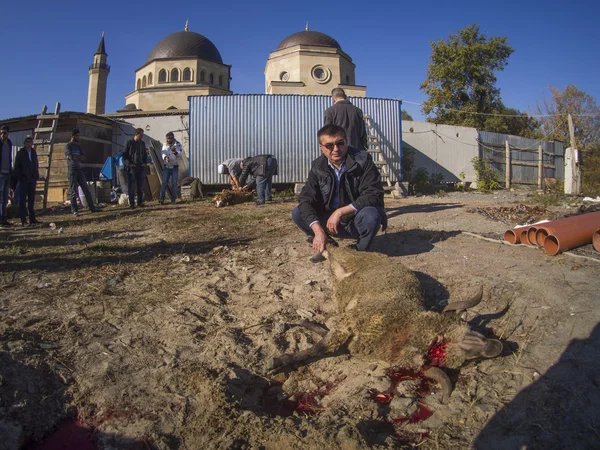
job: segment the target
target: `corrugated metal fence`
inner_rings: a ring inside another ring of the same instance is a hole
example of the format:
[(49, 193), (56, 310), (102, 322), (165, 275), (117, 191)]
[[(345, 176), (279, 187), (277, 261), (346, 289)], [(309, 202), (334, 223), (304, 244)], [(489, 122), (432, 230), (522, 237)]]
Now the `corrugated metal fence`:
[[(203, 184), (227, 184), (226, 177), (217, 173), (217, 166), (224, 160), (234, 157), (242, 158), (260, 154), (272, 154), (279, 160), (279, 175), (272, 180), (276, 183), (293, 183), (305, 181), (312, 161), (321, 154), (316, 136), (317, 131), (323, 124), (325, 109), (332, 105), (330, 96), (275, 95), (234, 95), (230, 96), (206, 96), (190, 97), (190, 144), (189, 153), (190, 175), (199, 178)], [(402, 147), (401, 134), (401, 101), (388, 99), (350, 98), (352, 102), (372, 118), (373, 132), (377, 137), (390, 168), (393, 182), (400, 179)]]
[(564, 181), (564, 143), (556, 141), (543, 141), (496, 133), (479, 131), (480, 156), (490, 160), (492, 166), (501, 180), (505, 181), (506, 171), (506, 140), (510, 148), (511, 170), (511, 182), (517, 184), (538, 185), (539, 146), (542, 147), (543, 178), (549, 177)]

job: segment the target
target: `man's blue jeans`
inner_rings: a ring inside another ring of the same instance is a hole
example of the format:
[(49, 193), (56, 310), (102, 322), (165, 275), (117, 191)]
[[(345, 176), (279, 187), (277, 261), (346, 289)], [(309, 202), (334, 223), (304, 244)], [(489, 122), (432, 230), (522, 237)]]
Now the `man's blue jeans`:
[(272, 157), (267, 159), (266, 163), (265, 174), (264, 176), (260, 175), (256, 175), (256, 186), (258, 202), (261, 203), (272, 200), (272, 180), (273, 172), (276, 166), (276, 161)]
[(169, 182), (169, 177), (171, 180), (170, 190), (171, 192), (171, 199), (172, 203), (176, 203), (177, 192), (178, 172), (179, 170), (177, 165), (172, 168), (164, 166), (162, 173), (162, 182), (159, 197), (160, 201), (164, 201), (167, 187)]
[[(367, 251), (371, 244), (381, 225), (385, 211), (381, 208), (369, 206), (360, 209), (352, 219), (347, 224), (338, 226), (338, 234), (332, 237), (349, 238), (358, 240), (356, 245), (358, 251)], [(309, 236), (315, 236), (310, 226), (302, 218), (298, 206), (292, 211), (292, 219), (297, 226)], [(326, 224), (329, 216), (319, 217), (319, 222), (325, 231), (327, 232)]]
[(74, 213), (78, 211), (77, 196), (77, 186), (81, 187), (82, 192), (83, 192), (90, 210), (90, 211), (95, 212), (95, 206), (93, 202), (91, 194), (89, 190), (83, 170), (79, 169), (69, 168), (68, 173), (68, 177), (70, 193), (71, 207), (71, 211)]
[(127, 172), (128, 176), (128, 188), (129, 202), (131, 207), (135, 207), (135, 187), (137, 187), (137, 202), (138, 206), (143, 205), (144, 183), (146, 175), (145, 174), (145, 167), (142, 165), (136, 165), (136, 166), (128, 168)]

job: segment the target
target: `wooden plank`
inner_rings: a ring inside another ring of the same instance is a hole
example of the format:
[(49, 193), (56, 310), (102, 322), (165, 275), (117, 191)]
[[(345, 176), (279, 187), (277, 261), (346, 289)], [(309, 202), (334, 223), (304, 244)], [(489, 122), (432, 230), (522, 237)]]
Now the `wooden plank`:
[(511, 180), (511, 149), (508, 140), (506, 140), (505, 143), (505, 178), (506, 188), (508, 189), (510, 188)]
[(110, 141), (102, 139), (95, 138), (83, 136), (80, 135), (79, 139), (83, 141), (87, 141), (96, 142), (108, 145), (112, 145), (112, 141)]
[(35, 134), (36, 133), (51, 133), (53, 130), (54, 132), (54, 127), (38, 127), (34, 129)]
[[(510, 163), (513, 165), (531, 167), (538, 167), (538, 162), (514, 161), (514, 160)], [(553, 164), (544, 164), (543, 166), (544, 168), (555, 169), (555, 165)]]
[(100, 123), (89, 120), (83, 119), (78, 119), (77, 122), (78, 124), (81, 123), (99, 127), (101, 127), (112, 130), (113, 126), (108, 124)]
[(57, 119), (59, 118), (59, 114), (45, 114), (43, 115), (38, 115), (37, 114), (36, 119), (40, 120), (51, 119)]
[(543, 167), (543, 149), (542, 145), (539, 145), (538, 150), (538, 189), (542, 189), (542, 184), (544, 172)]

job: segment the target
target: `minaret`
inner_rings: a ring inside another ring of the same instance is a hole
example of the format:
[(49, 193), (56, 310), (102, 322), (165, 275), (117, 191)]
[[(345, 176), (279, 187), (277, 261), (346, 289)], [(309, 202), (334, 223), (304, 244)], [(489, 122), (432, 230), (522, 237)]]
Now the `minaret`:
[(87, 113), (100, 115), (105, 113), (105, 108), (107, 85), (107, 78), (110, 70), (110, 66), (106, 64), (107, 60), (107, 54), (105, 50), (104, 37), (104, 33), (103, 33), (97, 50), (94, 55), (94, 60), (93, 64), (89, 66), (89, 83), (88, 96)]

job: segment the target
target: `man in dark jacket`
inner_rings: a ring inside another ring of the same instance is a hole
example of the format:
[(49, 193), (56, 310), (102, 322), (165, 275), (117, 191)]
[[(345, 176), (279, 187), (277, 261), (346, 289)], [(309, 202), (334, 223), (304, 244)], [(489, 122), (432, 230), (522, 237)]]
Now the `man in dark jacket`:
[(127, 141), (123, 155), (123, 163), (127, 169), (128, 181), (128, 191), (130, 207), (135, 209), (135, 193), (134, 186), (137, 186), (137, 198), (139, 207), (145, 206), (143, 202), (144, 186), (144, 182), (146, 177), (145, 168), (148, 161), (148, 155), (145, 144), (143, 140), (144, 130), (138, 127), (135, 131), (133, 139)]
[(381, 175), (367, 152), (348, 146), (346, 142), (346, 133), (342, 127), (335, 125), (327, 125), (320, 129), (317, 135), (322, 153), (320, 157), (314, 160), (306, 183), (301, 192), (298, 206), (293, 210), (292, 217), (297, 226), (309, 236), (314, 236), (312, 243), (314, 249), (320, 253), (325, 249), (329, 235), (357, 239), (356, 250), (363, 251), (368, 250), (381, 225), (384, 230), (387, 222), (383, 199), (383, 191), (381, 187)]
[[(258, 200), (256, 205), (263, 205), (267, 201), (272, 201), (272, 177), (278, 173), (278, 164), (276, 159), (271, 155), (259, 155), (253, 157), (247, 158), (241, 163), (242, 171), (239, 177), (239, 184), (243, 190), (249, 190), (256, 186)], [(249, 176), (255, 177), (249, 181)]]
[(340, 126), (345, 130), (347, 138), (347, 145), (363, 150), (367, 150), (368, 142), (364, 118), (362, 110), (355, 106), (348, 100), (344, 90), (341, 88), (334, 88), (332, 91), (332, 98), (334, 105), (328, 108), (325, 112), (325, 116), (324, 125), (333, 124)]
[(11, 180), (11, 187), (14, 191), (19, 185), (19, 212), (22, 226), (27, 226), (27, 216), (29, 216), (29, 224), (39, 223), (36, 219), (34, 209), (36, 184), (39, 177), (39, 167), (37, 154), (33, 146), (33, 140), (31, 136), (27, 136), (24, 141), (24, 147), (20, 149), (15, 158)]
[(10, 191), (10, 182), (12, 163), (12, 141), (8, 138), (9, 130), (8, 126), (4, 125), (0, 129), (0, 226), (10, 226), (10, 225), (7, 219), (7, 208)]

